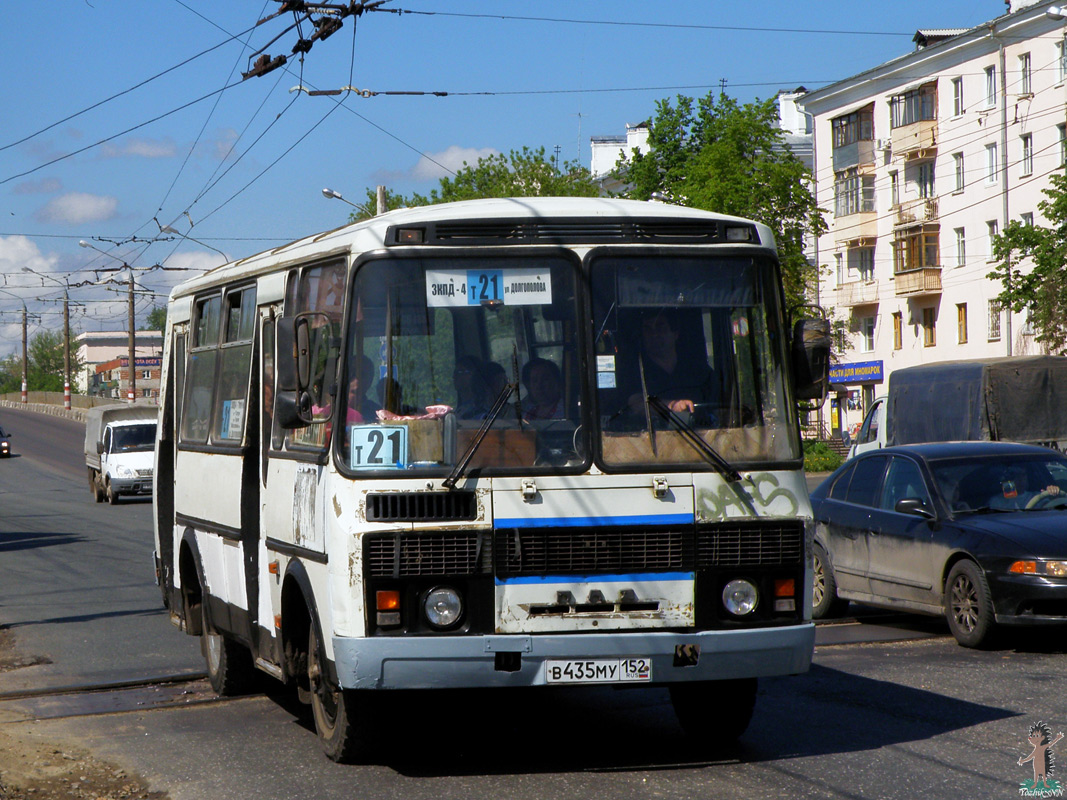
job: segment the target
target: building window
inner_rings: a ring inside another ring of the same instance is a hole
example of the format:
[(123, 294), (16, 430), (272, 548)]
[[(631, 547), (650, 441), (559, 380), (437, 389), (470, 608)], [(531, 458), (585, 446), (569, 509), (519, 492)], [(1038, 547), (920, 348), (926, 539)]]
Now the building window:
[(835, 217), (841, 217), (858, 213), (869, 213), (875, 211), (874, 193), (875, 189), (875, 175), (859, 175), (857, 169), (853, 168), (838, 174), (835, 183)]
[(863, 338), (863, 352), (873, 352), (875, 345), (875, 317), (871, 316), (861, 318), (860, 323), (860, 327)]
[(891, 206), (897, 206), (900, 204), (899, 187), (899, 176), (897, 171), (891, 171), (889, 174), (890, 179), (891, 199)]
[(1029, 227), (1033, 227), (1034, 223), (1034, 216), (1032, 212), (1025, 212), (1020, 215), (1020, 220), (1023, 225)]
[(1020, 94), (1032, 94), (1031, 63), (1031, 57), (1030, 53), (1025, 53), (1019, 56), (1020, 76)]
[(861, 281), (870, 282), (874, 280), (874, 247), (865, 247), (863, 248), (852, 248), (848, 250), (848, 273), (850, 280), (855, 274)]
[(965, 109), (964, 104), (963, 85), (963, 81), (962, 77), (957, 77), (952, 80), (954, 102), (953, 107), (955, 116), (960, 116), (964, 114)]
[(1061, 83), (1067, 80), (1067, 42), (1061, 39), (1056, 45), (1057, 59), (1057, 81)]
[(996, 239), (999, 233), (999, 225), (997, 220), (989, 220), (987, 223), (987, 261), (995, 261), (995, 247)]
[(903, 326), (903, 320), (902, 313), (896, 312), (892, 314), (893, 322), (893, 350), (902, 350)]
[(936, 82), (931, 82), (915, 89), (894, 96), (890, 99), (891, 121), (891, 127), (895, 128), (921, 121), (936, 119)]
[(141, 371), (140, 378), (146, 380), (151, 379), (152, 375), (150, 369), (145, 369)]
[(931, 307), (922, 309), (922, 319), (924, 342), (924, 347), (931, 347), (936, 345), (935, 314), (935, 309)]
[(844, 147), (859, 141), (870, 141), (874, 139), (873, 118), (873, 105), (832, 120), (833, 144), (834, 149)]
[(1001, 304), (999, 300), (993, 299), (988, 301), (988, 332), (987, 337), (989, 341), (999, 341), (1001, 338)]
[(965, 228), (954, 228), (956, 243), (957, 256), (956, 261), (957, 267), (962, 267), (966, 265), (966, 241)]
[(925, 161), (918, 164), (918, 186), (919, 196), (924, 199), (931, 199), (936, 198), (934, 161)]
[(1067, 124), (1061, 124), (1057, 126), (1059, 135), (1060, 155), (1060, 166), (1067, 165)]
[(986, 184), (993, 184), (997, 182), (998, 178), (998, 147), (996, 143), (986, 144)]
[(959, 193), (964, 191), (966, 183), (964, 160), (964, 155), (961, 151), (953, 154), (954, 165), (955, 185), (954, 192)]
[(918, 226), (908, 229), (904, 229), (898, 233), (898, 238), (893, 241), (894, 255), (894, 274), (927, 267), (936, 267), (940, 266), (939, 247), (939, 234), (937, 226)]
[(958, 339), (958, 344), (966, 344), (968, 340), (967, 307), (966, 303), (957, 304)]
[(1033, 139), (1032, 134), (1027, 133), (1020, 137), (1021, 151), (1021, 175), (1028, 176), (1032, 174), (1033, 170)]
[(844, 265), (843, 253), (836, 253), (834, 254), (836, 265), (837, 286), (843, 286), (846, 282), (846, 277)]
[(986, 96), (985, 101), (987, 107), (995, 107), (997, 99), (997, 89), (996, 66), (985, 67)]

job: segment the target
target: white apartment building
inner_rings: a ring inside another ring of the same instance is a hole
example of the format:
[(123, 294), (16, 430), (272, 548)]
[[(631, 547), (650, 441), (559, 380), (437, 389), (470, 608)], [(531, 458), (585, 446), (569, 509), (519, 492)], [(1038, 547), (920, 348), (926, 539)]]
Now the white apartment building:
[(829, 232), (819, 239), (820, 301), (847, 330), (832, 372), (831, 428), (855, 427), (894, 369), (927, 362), (1040, 353), (1025, 314), (1011, 314), (994, 300), (1003, 287), (986, 276), (993, 270), (992, 239), (1012, 220), (1047, 225), (1038, 208), (1050, 176), (1067, 162), (1067, 20), (1052, 2), (1015, 2), (1009, 13), (969, 30), (918, 31), (913, 52), (803, 96), (799, 103), (814, 119), (817, 198), (828, 214)]
[[(76, 353), (83, 366), (79, 374), (72, 376), (72, 382), (79, 392), (87, 393), (95, 378), (97, 366), (129, 355), (129, 334), (127, 329), (115, 331), (92, 331), (79, 334), (72, 341), (72, 352)], [(142, 358), (161, 358), (163, 346), (163, 336), (161, 331), (135, 331), (135, 362), (140, 362)], [(155, 385), (158, 392), (158, 374)], [(146, 375), (141, 379), (148, 380), (150, 376)]]

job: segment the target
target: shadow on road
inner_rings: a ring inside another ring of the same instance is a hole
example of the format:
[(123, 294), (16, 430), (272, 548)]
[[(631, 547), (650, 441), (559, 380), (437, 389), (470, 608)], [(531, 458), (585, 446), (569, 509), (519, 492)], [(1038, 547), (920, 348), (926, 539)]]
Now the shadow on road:
[(36, 532), (0, 532), (0, 552), (26, 550), (45, 547), (70, 544), (85, 541), (85, 537), (81, 535), (72, 533)]
[[(1017, 714), (1013, 712), (815, 665), (806, 676), (762, 680), (753, 723), (737, 745), (719, 752), (706, 752), (685, 736), (675, 718), (665, 688), (614, 690), (610, 688), (401, 692), (382, 693), (382, 706), (370, 721), (380, 746), (364, 762), (380, 764), (408, 777), (476, 776), (543, 773), (640, 771), (699, 767), (727, 763), (748, 763), (865, 751), (922, 740)], [(302, 727), (314, 731), (310, 712), (296, 701), (294, 694), (276, 690), (268, 695)], [(708, 726), (716, 725), (716, 710), (707, 709)]]

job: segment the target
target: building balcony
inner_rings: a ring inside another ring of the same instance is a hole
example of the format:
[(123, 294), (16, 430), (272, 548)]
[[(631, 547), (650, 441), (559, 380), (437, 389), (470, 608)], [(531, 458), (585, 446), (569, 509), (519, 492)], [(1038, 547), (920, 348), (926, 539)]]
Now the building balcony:
[(900, 227), (926, 222), (932, 222), (938, 220), (938, 202), (936, 198), (919, 198), (901, 203), (896, 207), (895, 226)]
[(851, 307), (878, 304), (878, 284), (874, 281), (861, 280), (839, 285), (836, 291), (836, 306), (841, 307)]
[(855, 246), (858, 242), (874, 240), (878, 234), (878, 213), (871, 211), (836, 217), (833, 222), (833, 232), (836, 243), (840, 246), (851, 244)]
[(925, 267), (896, 273), (894, 277), (896, 296), (918, 296), (942, 294), (941, 267)]
[(931, 157), (936, 154), (938, 129), (936, 120), (922, 120), (910, 124), (897, 127), (892, 130), (891, 145), (894, 156), (903, 156), (905, 160)]
[[(871, 140), (855, 141), (850, 144), (834, 148), (832, 153), (833, 167), (834, 173), (855, 167), (872, 167), (876, 164), (875, 153), (875, 142)], [(863, 172), (868, 170), (859, 170)]]

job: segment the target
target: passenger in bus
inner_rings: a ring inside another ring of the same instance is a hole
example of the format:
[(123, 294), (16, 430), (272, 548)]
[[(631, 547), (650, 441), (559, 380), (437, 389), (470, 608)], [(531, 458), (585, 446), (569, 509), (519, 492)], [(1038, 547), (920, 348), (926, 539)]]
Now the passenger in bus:
[(485, 380), (488, 390), (488, 397), (492, 403), (501, 393), (508, 382), (508, 378), (505, 369), (498, 363), (494, 361), (489, 361), (485, 363)]
[(563, 382), (559, 367), (552, 361), (542, 358), (533, 358), (524, 365), (520, 378), (527, 394), (523, 404), (523, 417), (528, 420), (560, 419), (565, 416), (563, 407), (562, 392)]
[(475, 356), (465, 355), (457, 359), (453, 373), (453, 381), (456, 393), (455, 413), (459, 419), (484, 419), (490, 409), (493, 398), (487, 385), (485, 364)]
[(627, 404), (632, 412), (644, 415), (644, 397), (642, 393), (641, 368), (643, 364), (644, 386), (648, 395), (657, 397), (675, 413), (694, 412), (696, 404), (721, 400), (713, 390), (714, 376), (705, 359), (682, 359), (678, 347), (680, 328), (677, 313), (672, 309), (661, 309), (644, 313), (641, 320), (640, 335), (640, 354), (630, 366), (625, 385)]
[(353, 424), (377, 421), (377, 411), (382, 407), (367, 395), (373, 382), (375, 370), (373, 363), (370, 358), (364, 355), (360, 360), (360, 369), (350, 380), (348, 391), (346, 422), (346, 427)]

